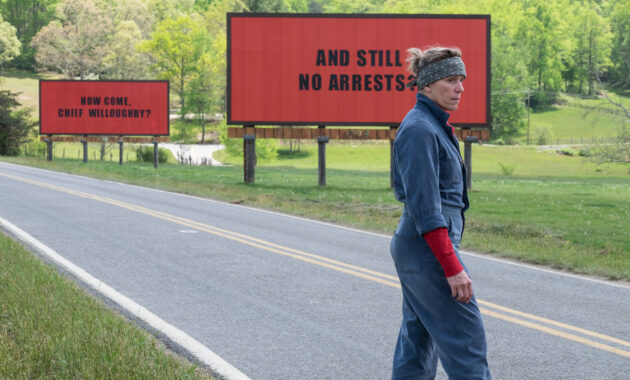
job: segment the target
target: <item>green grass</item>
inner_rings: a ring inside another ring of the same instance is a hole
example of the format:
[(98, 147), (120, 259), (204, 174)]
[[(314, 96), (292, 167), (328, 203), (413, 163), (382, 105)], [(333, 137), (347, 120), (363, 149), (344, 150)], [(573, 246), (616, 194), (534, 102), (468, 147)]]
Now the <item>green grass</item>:
[[(463, 242), (465, 248), (594, 275), (617, 279), (630, 279), (630, 179), (627, 165), (617, 164), (598, 166), (581, 157), (567, 157), (552, 151), (539, 151), (532, 147), (473, 146), (473, 189), (470, 194), (472, 206), (468, 214), (466, 236)], [(250, 205), (391, 234), (401, 213), (401, 205), (394, 200), (389, 184), (389, 146), (360, 144), (355, 147), (330, 144), (328, 151), (327, 187), (317, 187), (317, 153), (303, 153), (295, 160), (282, 155), (272, 164), (260, 165), (256, 170), (256, 184), (243, 184), (242, 164), (231, 167), (200, 167), (165, 165), (156, 170), (149, 164), (126, 164), (122, 166), (112, 163), (91, 162), (86, 165), (76, 160), (58, 160), (51, 163), (35, 158), (2, 158), (5, 160), (91, 176)], [(511, 176), (504, 175), (499, 163), (515, 166)], [(304, 143), (303, 152), (314, 151), (315, 147)], [(354, 164), (362, 170), (349, 170)], [(371, 171), (362, 168), (371, 165)]]
[(479, 176), (471, 195), (473, 206), (468, 215), (465, 245), (471, 249), (564, 269), (614, 278), (630, 279), (630, 181), (622, 178), (532, 178)]
[(557, 139), (566, 139), (573, 138), (576, 143), (580, 143), (583, 139), (589, 142), (591, 138), (612, 137), (617, 135), (619, 127), (622, 122), (619, 116), (605, 113), (568, 108), (558, 108), (537, 112), (531, 113), (530, 136), (530, 142), (535, 143), (542, 132), (547, 135), (547, 144), (555, 144)]
[[(65, 142), (53, 142), (53, 159), (68, 159), (83, 160), (83, 145), (79, 142), (75, 143)], [(118, 143), (114, 142), (112, 143), (107, 143), (105, 152), (104, 161), (118, 163), (120, 150)], [(136, 150), (137, 144), (124, 144), (123, 149), (123, 163), (132, 162), (137, 160)], [(88, 162), (95, 161), (100, 161), (101, 147), (100, 143), (88, 143)], [(34, 155), (32, 146), (22, 147), (22, 153), (28, 153), (28, 155)], [(173, 164), (178, 163), (176, 159), (169, 150), (168, 162)], [(44, 157), (45, 149), (45, 143), (40, 143), (41, 157)]]
[[(578, 97), (561, 93), (560, 98), (568, 102), (566, 106), (554, 106), (544, 110), (534, 111), (530, 114), (530, 143), (536, 144), (541, 135), (546, 137), (544, 144), (555, 144), (559, 141), (564, 144), (567, 139), (573, 144), (589, 143), (594, 139), (609, 138), (618, 136), (620, 125), (624, 123), (622, 115), (611, 113), (606, 110), (613, 109), (619, 112), (623, 112), (603, 97)], [(622, 92), (608, 91), (609, 97), (614, 101), (622, 104), (630, 110), (630, 92)], [(514, 140), (522, 144), (526, 142), (526, 130), (519, 137)], [(597, 110), (582, 108), (578, 106), (596, 107)]]
[(0, 72), (0, 89), (10, 90), (13, 92), (21, 93), (18, 99), (24, 106), (33, 107), (37, 110), (39, 106), (39, 90), (38, 79), (59, 79), (58, 75), (52, 74), (31, 73), (26, 71), (8, 68)]
[[(474, 174), (503, 175), (500, 164), (507, 164), (515, 167), (514, 174), (521, 176), (562, 177), (572, 176), (585, 177), (623, 176), (628, 174), (628, 166), (616, 164), (606, 165), (598, 165), (587, 159), (578, 156), (580, 146), (573, 147), (574, 156), (568, 156), (561, 154), (555, 149), (550, 149), (534, 146), (504, 146), (482, 145), (475, 144), (472, 148), (473, 170)], [(354, 142), (329, 142), (326, 149), (326, 164), (329, 169), (366, 171), (375, 172), (387, 172), (383, 175), (388, 177), (390, 168), (390, 151), (389, 142), (384, 143)], [(312, 142), (303, 142), (299, 153), (293, 156), (286, 154), (279, 155), (273, 162), (264, 162), (263, 167), (290, 167), (298, 169), (309, 169), (316, 170), (318, 157), (317, 144)], [(226, 162), (235, 166), (242, 166), (242, 157), (230, 156), (221, 151), (214, 155), (220, 162)], [(289, 147), (280, 145), (280, 150)], [(461, 143), (462, 154), (465, 149)]]
[(120, 315), (115, 314), (70, 281), (58, 274), (55, 269), (44, 264), (21, 246), (0, 233), (0, 319), (0, 378), (5, 379), (124, 379), (212, 379), (209, 375), (165, 350), (156, 338), (136, 327)]

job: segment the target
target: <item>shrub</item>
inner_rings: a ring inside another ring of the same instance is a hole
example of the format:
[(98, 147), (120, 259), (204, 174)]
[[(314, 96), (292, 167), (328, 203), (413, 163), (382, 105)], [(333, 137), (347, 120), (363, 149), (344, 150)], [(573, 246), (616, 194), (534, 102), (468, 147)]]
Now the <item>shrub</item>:
[[(276, 140), (267, 138), (266, 139), (258, 138), (255, 141), (256, 157), (258, 161), (268, 162), (272, 162), (278, 157), (278, 144)], [(228, 138), (227, 125), (224, 118), (218, 126), (219, 132), (219, 138), (222, 144), (226, 146), (226, 150), (230, 155), (241, 157), (243, 156), (243, 138)]]
[[(136, 148), (135, 150), (137, 161), (142, 162), (154, 162), (154, 147), (147, 145), (143, 145)], [(158, 148), (158, 163), (167, 163), (170, 152), (166, 149), (162, 148)]]
[(591, 157), (592, 154), (590, 149), (586, 149), (582, 148), (578, 153), (579, 156), (582, 157)]
[(39, 157), (43, 156), (45, 151), (46, 151), (47, 146), (45, 142), (37, 140), (38, 139), (32, 139), (32, 140), (25, 144), (24, 143), (23, 149), (23, 153), (28, 156), (32, 156)]
[(29, 130), (38, 124), (30, 119), (31, 109), (27, 108), (16, 109), (21, 105), (17, 99), (18, 94), (4, 90), (0, 92), (0, 155), (7, 155), (14, 156), (20, 154), (20, 146), (26, 142)]
[(504, 163), (498, 162), (498, 164), (500, 167), (503, 174), (503, 175), (508, 176), (512, 176), (515, 170), (516, 166), (517, 165), (502, 164)]

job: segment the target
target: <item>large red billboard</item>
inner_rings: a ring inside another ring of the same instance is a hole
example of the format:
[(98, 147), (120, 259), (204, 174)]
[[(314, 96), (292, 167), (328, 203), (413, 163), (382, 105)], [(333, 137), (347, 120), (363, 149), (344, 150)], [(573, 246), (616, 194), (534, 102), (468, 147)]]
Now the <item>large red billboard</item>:
[(458, 111), (452, 113), (451, 122), (463, 127), (489, 127), (490, 105), (490, 15), (394, 15), (237, 14), (231, 13), (228, 17), (228, 124), (363, 125), (397, 125), (415, 102), (414, 89), (406, 88), (409, 77), (405, 61), (408, 47), (424, 48), (432, 46), (460, 47), (467, 72), (464, 93)]
[(40, 134), (47, 135), (57, 134), (78, 135), (148, 135), (152, 136), (169, 135), (169, 81), (90, 81), (68, 80), (40, 80)]

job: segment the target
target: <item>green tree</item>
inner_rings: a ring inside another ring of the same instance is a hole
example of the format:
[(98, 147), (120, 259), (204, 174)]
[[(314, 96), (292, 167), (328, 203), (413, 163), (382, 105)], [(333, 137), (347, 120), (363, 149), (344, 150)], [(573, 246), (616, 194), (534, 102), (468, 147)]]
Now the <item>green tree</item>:
[(16, 35), (21, 43), (21, 52), (11, 63), (11, 65), (25, 69), (32, 70), (34, 67), (34, 50), (30, 43), (33, 37), (40, 29), (54, 18), (56, 6), (60, 0), (0, 0), (0, 12), (6, 21), (13, 25), (16, 29)]
[(578, 24), (576, 29), (577, 43), (577, 47), (575, 51), (575, 59), (577, 70), (577, 78), (580, 82), (580, 92), (585, 81), (588, 85), (588, 95), (594, 95), (594, 83), (597, 76), (601, 75), (604, 69), (611, 65), (610, 57), (612, 46), (612, 40), (613, 36), (609, 26), (605, 19), (597, 12), (598, 8), (596, 4), (592, 4), (588, 7), (579, 9), (577, 16)]
[(201, 143), (205, 143), (205, 126), (209, 119), (214, 119), (214, 114), (225, 112), (224, 102), (225, 88), (225, 61), (226, 45), (225, 40), (214, 40), (210, 51), (203, 53), (197, 63), (193, 74), (192, 74), (187, 93), (187, 108), (195, 114), (199, 121), (202, 127), (202, 136)]
[(32, 44), (36, 51), (35, 59), (38, 65), (43, 68), (55, 70), (63, 74), (67, 78), (79, 77), (84, 80), (88, 74), (97, 74), (101, 71), (102, 61), (107, 52), (106, 47), (111, 30), (111, 22), (102, 10), (98, 9), (91, 0), (65, 0), (59, 7), (59, 20), (52, 21), (38, 32), (32, 40)]
[(274, 12), (282, 12), (284, 3), (283, 0), (243, 0), (244, 5), (246, 6), (246, 10), (253, 13), (269, 12), (273, 13)]
[(552, 2), (537, 0), (530, 2), (526, 2), (525, 15), (527, 21), (520, 25), (519, 39), (524, 42), (531, 53), (528, 64), (530, 72), (536, 79), (536, 83), (539, 90), (547, 90), (558, 91), (562, 84), (562, 73), (566, 67), (563, 59), (570, 50), (570, 42), (567, 22), (565, 16), (570, 8), (569, 2), (565, 0), (558, 0)]
[(18, 94), (3, 89), (0, 93), (0, 155), (18, 155), (20, 152), (20, 145), (26, 142), (29, 131), (38, 123), (33, 121), (30, 118), (31, 109), (25, 108), (17, 109), (20, 105), (17, 99)]
[(150, 10), (147, 0), (114, 0), (112, 4), (103, 5), (99, 7), (105, 10), (110, 18), (115, 29), (123, 23), (134, 22), (141, 33), (142, 39), (148, 39), (156, 23), (156, 17)]
[(195, 0), (148, 0), (148, 9), (149, 11), (158, 23), (167, 19), (175, 19), (183, 15), (189, 15), (193, 13), (195, 2)]
[(3, 64), (10, 61), (14, 58), (20, 54), (20, 50), (21, 44), (16, 35), (16, 29), (9, 23), (4, 21), (0, 13), (0, 69), (2, 68)]
[(525, 46), (518, 40), (517, 35), (520, 25), (527, 21), (521, 16), (520, 7), (512, 2), (494, 1), (492, 7), (496, 17), (492, 18), (491, 32), (492, 36), (491, 67), (492, 75), (491, 91), (492, 139), (500, 139), (511, 144), (511, 139), (521, 133), (525, 127), (526, 105), (525, 101), (531, 84), (531, 80), (524, 57), (528, 56)]
[(150, 40), (142, 42), (138, 47), (143, 51), (151, 53), (155, 59), (154, 68), (162, 79), (169, 79), (172, 89), (179, 97), (181, 114), (184, 115), (186, 110), (186, 85), (197, 64), (198, 60), (208, 45), (208, 37), (201, 25), (190, 16), (183, 15), (175, 19), (166, 19), (160, 22), (151, 36)]
[(151, 63), (147, 54), (140, 51), (135, 47), (142, 41), (142, 33), (134, 21), (131, 20), (122, 22), (117, 26), (114, 34), (109, 42), (107, 54), (102, 61), (104, 77), (111, 79), (143, 79), (148, 77), (148, 70)]
[(375, 13), (380, 11), (382, 7), (384, 1), (380, 0), (358, 0), (354, 1), (338, 0), (330, 0), (322, 7), (326, 13)]
[(622, 0), (611, 1), (610, 20), (613, 36), (613, 46), (611, 54), (611, 58), (613, 66), (610, 72), (610, 81), (615, 85), (624, 88), (630, 88), (630, 1)]

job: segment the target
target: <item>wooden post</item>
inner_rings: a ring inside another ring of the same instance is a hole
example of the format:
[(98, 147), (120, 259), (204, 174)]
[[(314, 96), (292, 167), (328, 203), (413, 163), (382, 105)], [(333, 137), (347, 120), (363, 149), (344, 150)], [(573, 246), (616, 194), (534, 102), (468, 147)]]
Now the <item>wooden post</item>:
[(156, 136), (153, 141), (154, 149), (154, 168), (157, 169), (158, 167), (159, 158), (158, 141), (158, 137)]
[(326, 133), (325, 128), (327, 127), (324, 125), (318, 125), (318, 135), (317, 139), (318, 145), (318, 186), (326, 186), (326, 145), (329, 141), (329, 137), (325, 135)]
[(48, 161), (52, 161), (53, 157), (53, 146), (52, 135), (48, 135), (48, 139), (46, 140), (47, 146), (47, 159)]
[(124, 146), (123, 148), (124, 141), (123, 136), (120, 136), (118, 140), (119, 148), (119, 165), (122, 165), (123, 163), (123, 152)]
[(89, 136), (85, 135), (81, 142), (83, 145), (83, 162), (86, 163), (88, 162), (88, 137)]
[(390, 140), (389, 138), (390, 144), (390, 188), (394, 188), (394, 139), (391, 138), (392, 131), (397, 129), (397, 126), (390, 126)]
[(255, 183), (256, 152), (255, 147), (256, 134), (255, 133), (255, 126), (251, 125), (252, 126), (244, 126), (245, 130), (245, 133), (243, 137), (244, 151), (244, 179), (245, 183)]
[(317, 140), (318, 142), (318, 182), (319, 186), (326, 186), (326, 145), (329, 141), (329, 136), (318, 136)]
[(471, 155), (472, 157), (472, 143), (478, 141), (478, 136), (468, 136), (464, 139), (465, 145), (465, 150), (464, 150), (466, 174), (466, 183), (467, 189), (471, 189), (471, 185), (472, 163)]

